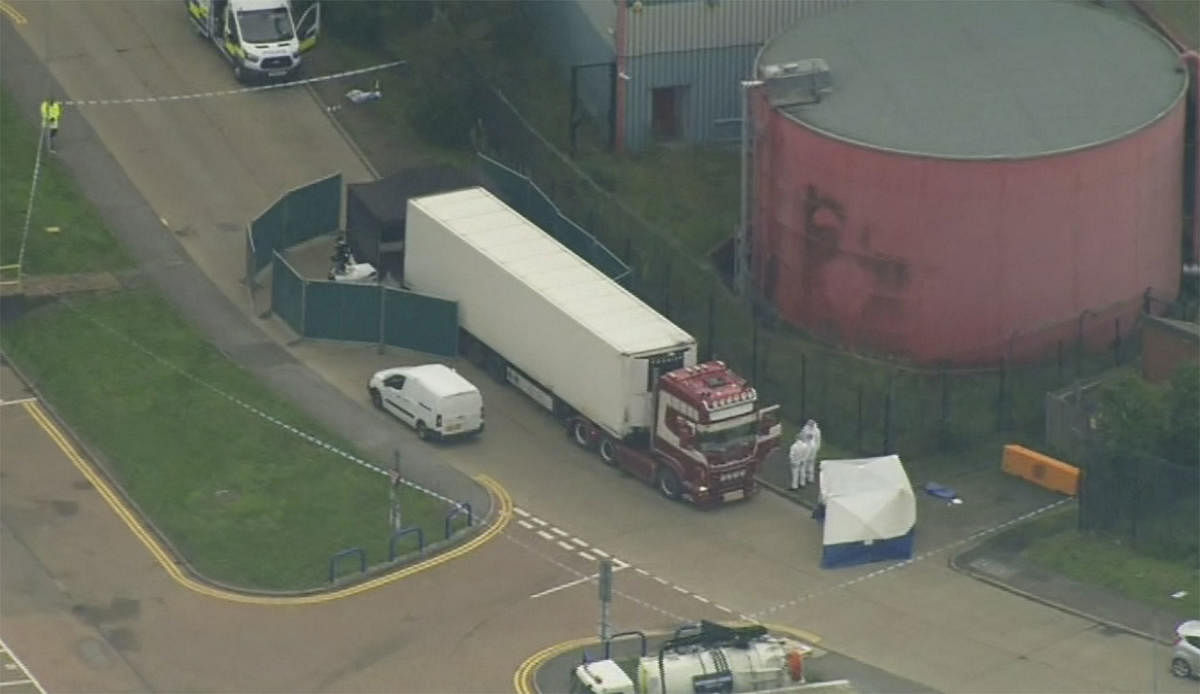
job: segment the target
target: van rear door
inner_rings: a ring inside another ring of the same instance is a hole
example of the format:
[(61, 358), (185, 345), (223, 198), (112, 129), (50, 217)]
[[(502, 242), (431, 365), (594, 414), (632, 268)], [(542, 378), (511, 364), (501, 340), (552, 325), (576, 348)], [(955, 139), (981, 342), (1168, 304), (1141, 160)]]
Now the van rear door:
[(447, 435), (452, 435), (476, 431), (480, 428), (483, 418), (482, 405), (482, 395), (477, 391), (469, 391), (448, 396), (442, 399), (439, 405), (440, 413), (443, 419), (442, 432)]

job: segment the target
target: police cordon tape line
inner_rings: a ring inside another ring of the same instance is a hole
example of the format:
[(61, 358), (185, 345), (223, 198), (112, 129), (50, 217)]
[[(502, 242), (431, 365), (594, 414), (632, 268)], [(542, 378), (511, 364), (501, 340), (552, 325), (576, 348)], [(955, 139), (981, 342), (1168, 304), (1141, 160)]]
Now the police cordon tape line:
[(16, 265), (16, 283), (20, 283), (23, 273), (23, 265), (31, 223), (41, 167), (42, 152), (46, 143), (47, 128), (44, 118), (39, 133), (39, 140), (36, 152), (23, 230)]
[(920, 554), (834, 585), (818, 589), (795, 599), (743, 616), (748, 619), (757, 620), (780, 610), (796, 606), (806, 601), (906, 567), (946, 551), (972, 542), (985, 536), (999, 532), (1009, 527), (1073, 501), (1074, 497), (1066, 497), (1020, 515), (998, 524), (978, 531), (958, 540), (953, 541)]
[[(275, 425), (317, 446), (381, 475), (390, 476), (389, 471), (360, 458), (287, 423), (188, 372), (157, 354), (130, 337), (91, 316), (64, 297), (60, 299), (60, 303), (89, 322), (104, 330), (189, 380), (210, 390)], [(408, 486), (457, 508), (464, 508), (462, 503), (402, 477), (399, 481)]]
[(64, 106), (103, 106), (182, 101), (238, 95), (300, 86), (376, 72), (405, 65), (407, 61), (399, 60), (332, 74), (292, 81), (233, 89), (181, 95), (165, 96), (134, 97), (118, 99), (93, 99), (65, 100), (61, 102)]

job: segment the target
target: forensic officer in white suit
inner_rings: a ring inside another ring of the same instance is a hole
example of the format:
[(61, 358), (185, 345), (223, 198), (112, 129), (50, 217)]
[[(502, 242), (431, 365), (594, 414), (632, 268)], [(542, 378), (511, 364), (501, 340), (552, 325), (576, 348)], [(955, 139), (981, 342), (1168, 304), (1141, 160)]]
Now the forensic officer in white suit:
[(796, 436), (795, 440), (791, 446), (788, 454), (791, 473), (791, 484), (789, 489), (794, 491), (804, 486), (806, 482), (805, 467), (809, 457), (809, 452), (811, 445), (807, 432), (802, 429)]
[(817, 459), (821, 443), (821, 432), (818, 424), (810, 418), (802, 428), (800, 436), (808, 443), (804, 450), (805, 456), (802, 463), (800, 484), (801, 488), (808, 483), (816, 483)]

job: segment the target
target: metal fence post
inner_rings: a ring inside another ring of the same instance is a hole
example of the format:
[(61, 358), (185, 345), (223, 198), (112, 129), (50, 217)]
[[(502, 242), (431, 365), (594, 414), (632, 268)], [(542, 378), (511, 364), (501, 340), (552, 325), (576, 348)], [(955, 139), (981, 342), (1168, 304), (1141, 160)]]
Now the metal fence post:
[(806, 419), (808, 414), (806, 401), (807, 381), (807, 354), (802, 352), (800, 356), (800, 419)]
[(860, 383), (857, 388), (857, 415), (856, 438), (855, 449), (857, 453), (862, 453), (862, 443), (864, 428), (864, 418), (863, 414), (864, 394), (863, 385)]
[(944, 364), (939, 370), (939, 380), (941, 395), (939, 426), (939, 435), (942, 439), (941, 444), (945, 445), (949, 430), (950, 408), (950, 387), (948, 375)]
[(299, 334), (300, 332), (301, 337), (307, 337), (307, 292), (308, 280), (301, 279), (301, 304), (300, 327)]
[(602, 559), (600, 563), (598, 580), (599, 598), (601, 602), (601, 612), (600, 635), (601, 640), (607, 644), (611, 630), (610, 619), (610, 607), (612, 595), (613, 562), (609, 559)]
[(707, 309), (707, 337), (706, 342), (707, 350), (707, 360), (712, 360), (715, 352), (715, 346), (714, 342), (715, 338), (714, 320), (715, 306), (715, 289), (710, 287), (710, 291)]
[(1120, 317), (1115, 318), (1115, 331), (1113, 347), (1114, 357), (1114, 366), (1120, 366), (1121, 362), (1121, 344)]
[(885, 401), (884, 425), (883, 449), (882, 454), (886, 456), (892, 449), (893, 442), (892, 429), (893, 425), (894, 391), (894, 371), (889, 371), (887, 385), (887, 389)]
[(380, 290), (379, 305), (377, 354), (384, 354), (385, 336), (385, 315), (386, 289), (381, 280), (378, 286)]
[(751, 371), (751, 384), (758, 385), (758, 360), (759, 338), (759, 330), (757, 309), (753, 307), (751, 312), (752, 324), (752, 338)]
[(1002, 363), (1000, 373), (999, 384), (997, 396), (997, 431), (1006, 431), (1007, 419), (1005, 409), (1005, 395), (1007, 383), (1008, 369), (1008, 358), (1006, 357)]

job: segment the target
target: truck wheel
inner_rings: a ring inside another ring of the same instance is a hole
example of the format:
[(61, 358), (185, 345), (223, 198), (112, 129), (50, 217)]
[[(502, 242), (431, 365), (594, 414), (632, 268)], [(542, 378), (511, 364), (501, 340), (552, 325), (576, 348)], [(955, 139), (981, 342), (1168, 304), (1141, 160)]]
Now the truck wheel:
[(614, 466), (617, 464), (617, 452), (615, 443), (609, 437), (602, 437), (598, 447), (601, 460), (607, 465)]
[(382, 409), (383, 405), (381, 396), (380, 391), (374, 388), (369, 388), (369, 392), (371, 401), (374, 407), (378, 409)]
[(679, 498), (682, 490), (680, 481), (674, 470), (665, 465), (661, 465), (658, 470), (656, 483), (661, 494), (668, 499), (675, 500)]
[(591, 450), (594, 445), (594, 431), (590, 423), (586, 420), (582, 418), (575, 418), (570, 425), (570, 429), (571, 437), (578, 446), (586, 450)]
[(428, 441), (431, 437), (431, 433), (423, 421), (418, 421), (416, 428), (418, 436), (422, 441)]

